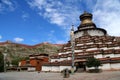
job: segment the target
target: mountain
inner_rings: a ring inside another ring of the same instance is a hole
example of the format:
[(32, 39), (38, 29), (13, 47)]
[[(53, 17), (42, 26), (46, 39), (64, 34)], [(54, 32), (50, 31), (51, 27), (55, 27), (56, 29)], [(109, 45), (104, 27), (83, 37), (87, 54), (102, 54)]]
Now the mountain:
[(54, 54), (56, 54), (58, 51), (63, 45), (64, 44), (53, 44), (46, 42), (34, 45), (33, 46), (24, 44), (15, 43), (10, 41), (5, 41), (7, 42), (0, 42), (0, 53), (6, 53), (7, 54), (7, 58), (10, 62), (13, 58), (18, 58), (27, 57), (31, 54), (39, 54), (43, 53), (51, 55)]

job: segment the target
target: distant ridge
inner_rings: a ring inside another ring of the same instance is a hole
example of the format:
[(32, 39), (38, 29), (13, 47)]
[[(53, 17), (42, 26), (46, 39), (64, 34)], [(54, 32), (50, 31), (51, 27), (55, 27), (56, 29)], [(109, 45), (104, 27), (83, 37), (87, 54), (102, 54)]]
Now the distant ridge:
[(58, 53), (58, 50), (61, 49), (64, 44), (54, 44), (46, 42), (41, 43), (34, 45), (29, 45), (17, 43), (16, 43), (8, 40), (4, 42), (0, 42), (0, 53), (7, 53), (7, 56), (9, 60), (13, 60), (11, 59), (18, 57), (22, 57), (29, 56), (31, 54), (43, 54), (43, 53), (51, 55), (54, 54)]

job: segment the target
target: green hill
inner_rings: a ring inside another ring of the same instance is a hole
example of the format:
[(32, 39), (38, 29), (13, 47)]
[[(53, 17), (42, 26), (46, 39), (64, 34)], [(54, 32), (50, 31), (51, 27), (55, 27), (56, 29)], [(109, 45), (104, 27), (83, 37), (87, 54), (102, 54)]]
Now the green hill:
[(42, 43), (35, 45), (32, 46), (28, 45), (15, 43), (10, 41), (5, 41), (7, 42), (0, 42), (0, 53), (6, 53), (7, 55), (7, 60), (10, 61), (14, 59), (15, 58), (25, 58), (29, 56), (31, 54), (39, 54), (43, 53), (51, 55), (54, 54), (56, 54), (60, 48), (61, 48), (63, 44), (54, 44), (46, 43)]

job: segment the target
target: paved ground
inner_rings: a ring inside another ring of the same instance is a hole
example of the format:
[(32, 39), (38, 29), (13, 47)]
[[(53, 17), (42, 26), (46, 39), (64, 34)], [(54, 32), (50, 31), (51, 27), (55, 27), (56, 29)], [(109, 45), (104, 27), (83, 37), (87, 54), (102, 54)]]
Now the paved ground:
[(120, 71), (109, 71), (110, 72), (95, 73), (97, 74), (93, 73), (75, 73), (74, 75), (70, 75), (70, 77), (68, 78), (63, 78), (63, 76), (59, 73), (48, 73), (40, 72), (42, 73), (34, 72), (14, 72), (0, 73), (0, 80), (120, 80)]

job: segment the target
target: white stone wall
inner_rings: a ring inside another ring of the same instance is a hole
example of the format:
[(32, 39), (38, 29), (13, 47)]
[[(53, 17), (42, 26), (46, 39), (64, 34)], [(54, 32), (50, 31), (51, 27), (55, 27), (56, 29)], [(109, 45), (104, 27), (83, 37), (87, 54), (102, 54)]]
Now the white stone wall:
[(67, 69), (71, 70), (71, 66), (60, 66), (60, 71), (61, 71), (67, 68)]
[(35, 67), (28, 67), (28, 71), (35, 71), (36, 70)]
[(71, 60), (72, 60), (72, 57), (69, 57), (66, 59)]
[(88, 71), (90, 69), (96, 69), (93, 67), (86, 67), (86, 71)]
[[(106, 64), (102, 64), (102, 66), (99, 66), (99, 69), (106, 70), (120, 70), (120, 63), (110, 63), (112, 64), (108, 63), (104, 63)], [(96, 69), (93, 67), (89, 67), (91, 68), (86, 67), (87, 72), (89, 69)]]
[(102, 54), (98, 54), (93, 56), (96, 58), (103, 58), (103, 55)]
[(98, 44), (104, 44), (101, 42), (97, 42), (99, 43), (95, 43)]
[[(87, 31), (89, 35), (94, 36), (103, 36), (104, 34), (102, 31), (98, 30), (89, 30)], [(75, 34), (75, 38), (77, 38), (83, 36), (84, 31), (80, 31), (82, 32), (79, 32)]]
[(102, 64), (102, 66), (100, 68), (103, 70), (110, 70), (111, 68), (111, 67), (110, 63), (105, 63), (107, 64)]
[(63, 53), (58, 53), (58, 55), (65, 54)]
[(60, 59), (51, 59), (51, 62), (60, 61)]
[(104, 58), (108, 57), (113, 58), (114, 56), (114, 54), (106, 54), (105, 53)]
[(75, 46), (81, 46), (85, 44), (83, 44), (78, 44)]
[(60, 72), (65, 69), (67, 68), (67, 69), (71, 70), (71, 66), (42, 66), (42, 71), (51, 71), (56, 72)]
[(113, 63), (109, 64), (111, 63), (105, 63), (107, 64), (102, 64), (102, 66), (100, 68), (103, 70), (118, 70), (119, 69), (120, 71), (120, 63)]
[(42, 66), (42, 70), (40, 71), (52, 71), (52, 67), (50, 66)]
[(88, 42), (90, 43), (86, 43), (86, 45), (95, 44), (92, 42)]
[[(103, 48), (98, 48), (100, 49), (106, 50), (110, 49), (106, 47), (101, 47)], [(111, 49), (112, 49), (114, 48), (110, 48)]]
[(60, 58), (60, 61), (68, 60), (68, 58)]
[(102, 31), (98, 30), (89, 30), (88, 33), (89, 35), (94, 36), (103, 36), (104, 34)]
[(114, 47), (114, 49), (120, 49), (120, 47)]
[[(65, 69), (67, 68), (67, 69), (71, 70), (71, 66), (42, 66), (42, 71), (47, 71), (60, 72)], [(117, 70), (119, 69), (120, 71), (120, 63), (115, 63), (109, 64), (111, 63), (104, 63), (106, 64), (101, 64), (103, 65), (99, 67), (99, 69), (106, 70), (114, 70), (112, 69)], [(96, 69), (93, 67), (89, 67), (91, 68), (86, 67), (86, 70), (92, 69)], [(35, 72), (35, 68), (29, 68), (29, 72), (30, 70), (34, 70)], [(74, 69), (75, 69), (75, 68), (74, 67)]]
[(82, 52), (84, 50), (74, 50), (74, 52)]
[(63, 53), (58, 53), (59, 55), (66, 54), (66, 52), (61, 52)]
[(113, 42), (106, 42), (106, 44), (111, 44)]
[(86, 49), (86, 51), (97, 50), (99, 49), (97, 48), (88, 48), (90, 49)]
[(116, 47), (109, 47), (108, 50), (110, 49), (114, 49)]
[(115, 64), (111, 64), (111, 69), (120, 69), (120, 63), (113, 63)]
[(67, 52), (64, 53), (67, 54), (71, 53), (71, 51), (67, 51)]
[(66, 54), (71, 53), (71, 51), (67, 51), (67, 52), (58, 53), (58, 55)]
[(52, 66), (52, 67), (51, 71), (56, 72), (60, 72), (60, 67), (58, 66)]
[(114, 54), (114, 57), (120, 57), (120, 54)]
[(83, 35), (83, 31), (79, 32), (75, 34), (75, 38), (78, 38), (82, 36)]

